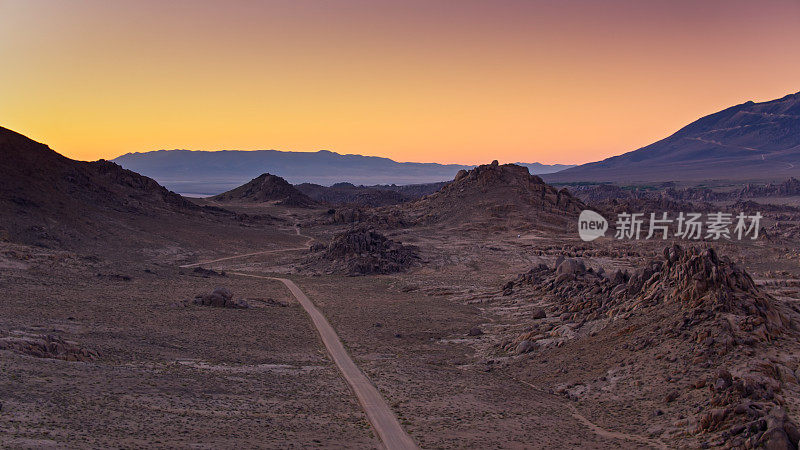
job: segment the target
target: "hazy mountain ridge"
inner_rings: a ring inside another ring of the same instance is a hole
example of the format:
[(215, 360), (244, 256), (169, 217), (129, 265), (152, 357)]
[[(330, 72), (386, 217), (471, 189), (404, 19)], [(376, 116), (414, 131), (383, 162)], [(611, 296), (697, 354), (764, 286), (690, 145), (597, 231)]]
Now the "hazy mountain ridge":
[[(130, 153), (117, 157), (113, 161), (129, 169), (153, 178), (171, 190), (184, 193), (212, 195), (232, 189), (265, 172), (276, 174), (293, 184), (310, 183), (329, 185), (340, 182), (348, 182), (358, 185), (396, 184), (400, 185), (433, 183), (450, 180), (461, 170), (470, 170), (475, 166), (452, 164), (398, 162), (388, 158), (337, 153), (325, 150), (314, 152), (293, 152), (273, 150), (242, 151), (238, 150), (207, 151), (177, 150), (160, 150), (158, 151)], [(574, 166), (564, 165), (545, 165), (537, 163), (517, 163), (527, 167), (535, 174), (550, 173)]]
[(582, 181), (608, 181), (621, 182), (722, 179), (749, 180), (781, 180), (800, 175), (800, 92), (775, 100), (758, 103), (749, 101), (701, 118), (680, 129), (671, 136), (634, 151), (545, 176), (549, 182)]

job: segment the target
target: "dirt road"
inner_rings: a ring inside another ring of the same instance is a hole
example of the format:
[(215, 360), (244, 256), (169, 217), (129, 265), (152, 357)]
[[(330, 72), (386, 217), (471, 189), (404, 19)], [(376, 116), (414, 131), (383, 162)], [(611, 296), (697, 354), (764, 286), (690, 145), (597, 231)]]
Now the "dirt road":
[(234, 259), (238, 259), (252, 256), (283, 252), (307, 250), (309, 246), (315, 239), (312, 237), (304, 235), (301, 233), (299, 225), (294, 225), (295, 235), (306, 238), (306, 242), (302, 246), (287, 248), (262, 251), (244, 254), (240, 254), (221, 258), (194, 263), (180, 265), (179, 268), (190, 268)]
[(350, 357), (336, 333), (322, 313), (294, 282), (287, 279), (261, 276), (242, 273), (231, 273), (235, 275), (276, 280), (282, 282), (292, 293), (311, 318), (329, 354), (356, 395), (370, 422), (387, 449), (414, 449), (418, 448), (412, 439), (402, 428), (398, 420), (381, 395)]

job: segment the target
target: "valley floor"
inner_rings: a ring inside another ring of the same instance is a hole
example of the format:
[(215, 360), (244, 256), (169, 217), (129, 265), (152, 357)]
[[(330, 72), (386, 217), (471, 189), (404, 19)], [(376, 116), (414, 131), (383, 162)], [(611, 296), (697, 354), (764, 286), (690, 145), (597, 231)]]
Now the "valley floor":
[[(602, 396), (565, 396), (557, 387), (617, 370), (627, 364), (612, 347), (554, 348), (551, 353), (499, 354), (495, 345), (524, 324), (526, 311), (497, 304), (503, 285), (539, 262), (552, 263), (557, 252), (545, 250), (579, 245), (571, 237), (499, 228), (490, 232), (419, 228), (389, 232), (391, 238), (419, 246), (425, 263), (407, 273), (356, 277), (314, 273), (304, 269), (304, 249), (264, 253), (247, 243), (214, 251), (151, 252), (128, 259), (125, 254), (102, 258), (5, 243), (0, 248), (1, 284), (5, 299), (0, 319), (0, 342), (30, 342), (53, 336), (95, 353), (81, 361), (35, 357), (0, 343), (0, 447), (94, 447), (297, 448), (318, 447), (377, 448), (383, 446), (355, 397), (328, 356), (309, 318), (288, 290), (278, 281), (235, 275), (279, 276), (293, 280), (326, 316), (355, 362), (381, 393), (407, 432), (421, 448), (611, 448), (696, 447), (707, 441), (703, 435), (676, 434), (648, 424), (664, 406), (653, 400), (661, 391), (624, 405)], [(798, 259), (777, 263), (775, 247), (755, 247), (738, 254), (757, 274), (784, 269), (784, 278), (799, 278)], [(326, 242), (338, 228), (324, 225), (294, 228), (288, 224), (281, 228), (270, 250), (307, 246), (306, 236)], [(214, 308), (191, 304), (191, 298), (222, 285), (252, 306), (247, 309)], [(609, 257), (596, 259), (609, 268), (633, 266), (636, 257)], [(798, 302), (796, 289), (774, 288), (786, 302)], [(665, 243), (636, 247), (643, 256), (658, 253)], [(218, 273), (195, 272), (193, 263), (218, 260), (201, 266)], [(306, 212), (298, 210), (292, 220), (301, 223)], [(664, 383), (647, 374), (642, 383)], [(797, 405), (787, 404), (790, 413), (798, 414)], [(608, 241), (610, 250), (623, 245)], [(613, 354), (596, 354), (598, 348)]]

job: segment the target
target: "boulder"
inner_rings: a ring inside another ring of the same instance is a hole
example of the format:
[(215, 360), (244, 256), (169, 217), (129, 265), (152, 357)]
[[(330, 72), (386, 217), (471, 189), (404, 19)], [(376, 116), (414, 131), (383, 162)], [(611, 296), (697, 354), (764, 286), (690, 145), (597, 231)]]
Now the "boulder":
[(343, 272), (351, 276), (394, 273), (404, 271), (419, 262), (418, 250), (415, 246), (405, 245), (392, 240), (368, 227), (358, 227), (337, 235), (329, 245), (315, 245), (311, 247), (311, 254), (307, 261), (308, 265), (324, 268), (331, 272)]
[(209, 294), (200, 294), (195, 296), (193, 303), (198, 305), (215, 307), (220, 308), (235, 308), (242, 309), (249, 308), (249, 304), (243, 300), (235, 300), (231, 291), (224, 287), (217, 287)]
[(567, 258), (562, 261), (557, 267), (556, 272), (559, 275), (565, 274), (575, 276), (580, 275), (586, 272), (586, 268), (584, 262), (579, 259)]
[(764, 433), (759, 440), (758, 445), (766, 450), (793, 450), (797, 449), (797, 446), (793, 445), (786, 433), (782, 428), (771, 428)]
[(469, 336), (479, 336), (484, 334), (482, 330), (478, 327), (474, 327), (470, 329), (467, 334)]
[(523, 340), (517, 345), (516, 350), (516, 354), (523, 354), (528, 353), (536, 349), (539, 346), (535, 342), (528, 340)]
[(531, 312), (531, 317), (536, 320), (546, 318), (547, 316), (545, 309), (540, 307), (535, 307)]

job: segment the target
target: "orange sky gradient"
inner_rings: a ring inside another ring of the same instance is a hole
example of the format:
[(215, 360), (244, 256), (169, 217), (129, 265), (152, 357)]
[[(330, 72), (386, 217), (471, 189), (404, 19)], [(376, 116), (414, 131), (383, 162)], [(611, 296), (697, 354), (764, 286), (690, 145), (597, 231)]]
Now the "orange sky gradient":
[(664, 137), (701, 116), (747, 100), (764, 101), (800, 91), (800, 0), (706, 0), (552, 1), (522, 0), (476, 1), (403, 0), (279, 1), (84, 1), (0, 0), (0, 124), (44, 143), (72, 158), (90, 160), (115, 157), (126, 152), (178, 148), (202, 150), (239, 149), (320, 150), (390, 157), (394, 160), (473, 164), (498, 159), (502, 162), (582, 163), (629, 151)]

